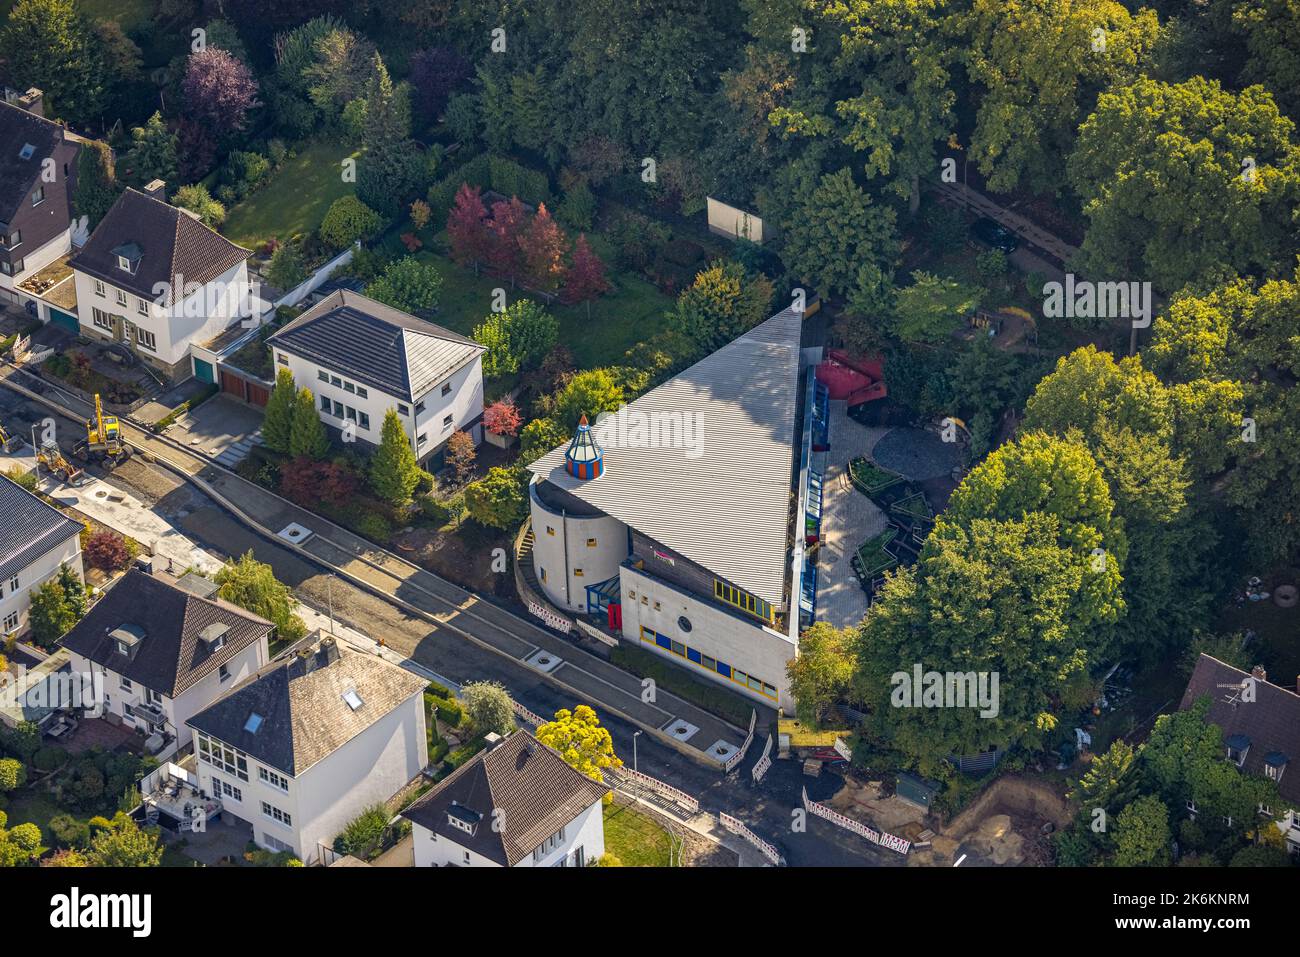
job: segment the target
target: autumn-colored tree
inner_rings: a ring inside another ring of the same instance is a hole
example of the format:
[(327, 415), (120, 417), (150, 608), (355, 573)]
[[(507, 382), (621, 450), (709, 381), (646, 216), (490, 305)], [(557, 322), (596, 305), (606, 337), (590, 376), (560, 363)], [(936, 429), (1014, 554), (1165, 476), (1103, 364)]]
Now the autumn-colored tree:
[(567, 236), (542, 202), (535, 214), (520, 233), (519, 238), (523, 262), (523, 279), (526, 285), (538, 291), (552, 292), (557, 289), (564, 274), (564, 261), (568, 246)]
[(106, 529), (89, 535), (83, 550), (87, 561), (92, 567), (108, 572), (115, 571), (126, 566), (130, 559), (130, 552), (122, 536), (111, 530)]
[(562, 292), (562, 297), (565, 302), (570, 304), (586, 302), (587, 315), (590, 319), (591, 302), (610, 289), (605, 270), (605, 264), (591, 248), (584, 234), (580, 234), (574, 245), (571, 264), (565, 273)]
[(479, 188), (462, 183), (447, 221), (446, 227), (453, 260), (460, 266), (472, 265), (476, 271), (487, 258), (490, 246), (489, 226), (486, 209), (482, 201)]
[(483, 418), (484, 429), (496, 435), (506, 437), (513, 437), (517, 435), (522, 422), (522, 418), (517, 407), (511, 402), (503, 399), (492, 403), (484, 409)]
[(513, 286), (523, 269), (524, 263), (520, 237), (527, 221), (527, 210), (516, 196), (508, 202), (502, 201), (493, 204), (491, 218), (487, 251), (487, 260), (492, 273), (509, 278)]
[(334, 462), (320, 461), (304, 456), (300, 456), (283, 465), (280, 470), (280, 492), (291, 500), (305, 507), (323, 503), (337, 508), (347, 503), (356, 493), (360, 483), (356, 474), (350, 467)]
[(601, 726), (594, 710), (586, 705), (579, 705), (572, 711), (563, 708), (555, 712), (555, 720), (538, 726), (535, 736), (539, 742), (556, 750), (564, 761), (585, 775), (599, 782), (604, 782), (602, 770), (606, 768), (621, 768), (623, 763), (614, 752), (610, 732)]
[(228, 52), (215, 47), (206, 48), (191, 54), (187, 62), (183, 85), (187, 112), (190, 117), (218, 136), (244, 128), (248, 111), (261, 105), (257, 98), (258, 84), (248, 67)]
[(413, 226), (418, 230), (422, 230), (428, 225), (431, 215), (431, 209), (428, 203), (419, 199), (415, 199), (410, 206), (410, 218)]
[(475, 446), (471, 437), (465, 431), (457, 430), (447, 439), (446, 454), (446, 465), (453, 470), (457, 482), (464, 482), (472, 475), (476, 458)]

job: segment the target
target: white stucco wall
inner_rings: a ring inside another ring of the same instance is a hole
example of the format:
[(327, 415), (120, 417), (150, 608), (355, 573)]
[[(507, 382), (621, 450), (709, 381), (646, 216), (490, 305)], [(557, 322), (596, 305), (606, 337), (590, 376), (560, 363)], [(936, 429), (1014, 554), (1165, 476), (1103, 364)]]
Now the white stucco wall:
[[(384, 417), (387, 410), (405, 406), (408, 414), (401, 417), (417, 458), (422, 461), (439, 448), (453, 432), (462, 429), (470, 432), (476, 445), (482, 441), (481, 425), (469, 426), (483, 413), (483, 389), (481, 359), (476, 359), (439, 382), (414, 402), (389, 394), (378, 388), (360, 381), (341, 370), (331, 368), (295, 354), (277, 343), (273, 347), (273, 360), (275, 369), (288, 368), (293, 375), (297, 386), (311, 391), (318, 416), (328, 425), (339, 428), (347, 421), (326, 413), (319, 407), (322, 395), (369, 417), (369, 428), (364, 428), (358, 423), (355, 435), (358, 440), (379, 445)], [(318, 378), (321, 371), (331, 376), (364, 388), (368, 394), (364, 397)], [(444, 383), (450, 383), (451, 391), (444, 397), (441, 392)], [(451, 424), (443, 427), (442, 423), (447, 414), (452, 416)], [(421, 400), (426, 408), (417, 415), (416, 408)], [(426, 435), (423, 444), (417, 440), (420, 434)]]
[(535, 539), (532, 558), (538, 582), (547, 597), (561, 609), (580, 612), (587, 611), (586, 588), (618, 575), (620, 565), (628, 556), (627, 527), (610, 516), (567, 516), (551, 509), (538, 498), (535, 477), (529, 487), (532, 524)]
[[(714, 681), (772, 707), (779, 706), (793, 714), (794, 702), (790, 694), (786, 666), (796, 653), (796, 645), (785, 636), (762, 624), (725, 611), (715, 604), (652, 578), (632, 568), (622, 568), (620, 575), (624, 637), (640, 647), (658, 654), (688, 670), (693, 675)], [(643, 626), (774, 686), (778, 690), (776, 700), (660, 647), (652, 641), (643, 640), (641, 630)], [(679, 619), (684, 616), (692, 623), (689, 633), (680, 626)]]
[(26, 241), (13, 250), (13, 254), (23, 259), (23, 270), (12, 277), (0, 270), (0, 288), (15, 291), (22, 301), (36, 299), (29, 293), (17, 289), (17, 285), (71, 250), (71, 232), (69, 228), (43, 245), (30, 250)]
[(58, 574), (61, 565), (65, 563), (80, 577), (84, 576), (78, 532), (73, 534), (18, 572), (18, 589), (13, 589), (10, 577), (0, 582), (0, 634), (11, 633), (3, 624), (17, 614), (17, 625), (13, 633), (23, 632), (27, 629), (31, 601), (30, 592)]

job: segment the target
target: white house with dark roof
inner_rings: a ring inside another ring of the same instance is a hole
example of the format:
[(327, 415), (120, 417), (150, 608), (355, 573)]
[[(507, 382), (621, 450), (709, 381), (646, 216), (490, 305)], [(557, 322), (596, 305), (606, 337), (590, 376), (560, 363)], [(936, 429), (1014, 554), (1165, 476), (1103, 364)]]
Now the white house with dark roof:
[(107, 720), (119, 721), (153, 740), (153, 753), (165, 758), (190, 743), (192, 735), (186, 721), (269, 660), (269, 641), (274, 625), (241, 608), (214, 597), (203, 597), (179, 586), (171, 576), (132, 569), (111, 586), (81, 621), (64, 636), (60, 645), (70, 653), (73, 674), (94, 675), (103, 693), (102, 709)]
[(483, 347), (472, 340), (345, 288), (331, 294), (268, 338), (276, 369), (289, 368), (298, 386), (312, 390), (320, 417), (329, 426), (339, 430), (350, 429), (357, 440), (378, 446), (385, 412), (392, 407), (401, 418), (418, 460), (425, 465), (442, 451), (448, 438), (457, 430), (470, 434), (476, 445), (482, 441), (483, 390), (482, 361)]
[(304, 640), (188, 720), (194, 733), (200, 791), (220, 803), (222, 813), (249, 824), (257, 844), (272, 851), (289, 851), (309, 865), (319, 860), (321, 846), (331, 846), (334, 838), (366, 807), (386, 801), (422, 772), (428, 761), (423, 692), (428, 682), (407, 670), (319, 634)]
[(526, 731), (520, 730), (503, 739), (490, 734), (488, 747), (401, 812), (411, 823), (415, 866), (582, 867), (605, 854), (602, 805), (608, 787), (578, 772)]
[(792, 710), (785, 665), (796, 656), (803, 590), (805, 530), (802, 506), (808, 486), (809, 415), (800, 416), (801, 397), (811, 379), (801, 353), (802, 314), (786, 309), (594, 425), (581, 424), (573, 440), (531, 463), (530, 499), (533, 571), (546, 598), (567, 612), (593, 616), (625, 640), (766, 705)]
[(0, 475), (0, 636), (16, 635), (27, 628), (31, 592), (58, 574), (62, 565), (66, 564), (81, 578), (83, 570), (79, 537), (83, 527), (5, 476)]
[(143, 191), (127, 188), (70, 262), (74, 272), (81, 334), (91, 339), (123, 343), (145, 362), (177, 382), (196, 374), (189, 347), (211, 340), (230, 327), (246, 320), (255, 325), (266, 308), (251, 287), (246, 263), (251, 254), (201, 223), (194, 215), (164, 202), (164, 184), (157, 180)]

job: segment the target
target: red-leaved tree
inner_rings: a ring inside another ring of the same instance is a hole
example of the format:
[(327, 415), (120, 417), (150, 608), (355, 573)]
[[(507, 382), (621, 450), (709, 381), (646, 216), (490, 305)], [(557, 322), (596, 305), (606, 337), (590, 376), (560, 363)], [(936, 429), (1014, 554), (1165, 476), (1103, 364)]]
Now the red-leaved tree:
[(522, 417), (516, 406), (507, 400), (498, 400), (485, 408), (483, 414), (483, 423), (486, 430), (499, 436), (513, 437), (517, 435), (522, 422)]
[(479, 266), (487, 257), (490, 244), (489, 227), (487, 212), (482, 200), (479, 188), (462, 183), (448, 217), (446, 225), (453, 260), (460, 266), (472, 265), (477, 272)]
[(555, 221), (543, 203), (538, 206), (537, 212), (522, 231), (519, 238), (523, 260), (523, 276), (525, 284), (535, 290), (549, 293), (557, 290), (564, 273), (564, 261), (568, 246), (568, 240), (562, 228)]
[(257, 99), (258, 83), (246, 65), (228, 52), (216, 47), (207, 47), (189, 56), (182, 85), (189, 117), (205, 125), (218, 137), (230, 132), (244, 129), (248, 110), (261, 105)]
[(584, 234), (580, 234), (574, 246), (571, 265), (565, 273), (562, 294), (564, 301), (568, 303), (586, 302), (588, 318), (590, 318), (590, 303), (611, 288), (606, 276), (604, 263), (591, 248)]
[(300, 456), (284, 464), (280, 470), (280, 491), (288, 498), (301, 506), (310, 506), (322, 503), (335, 507), (341, 507), (349, 502), (359, 489), (360, 482), (355, 472), (345, 465)]
[(490, 238), (487, 257), (491, 269), (495, 274), (509, 278), (513, 287), (523, 267), (523, 253), (519, 240), (527, 219), (527, 211), (517, 196), (508, 201), (499, 201), (493, 204), (489, 234)]
[(92, 534), (88, 537), (83, 551), (87, 562), (93, 567), (106, 572), (112, 572), (125, 567), (130, 560), (130, 552), (122, 536), (112, 530), (102, 530)]
[(445, 460), (446, 464), (452, 471), (458, 482), (464, 482), (472, 476), (476, 457), (476, 452), (473, 440), (465, 431), (457, 430), (447, 439)]

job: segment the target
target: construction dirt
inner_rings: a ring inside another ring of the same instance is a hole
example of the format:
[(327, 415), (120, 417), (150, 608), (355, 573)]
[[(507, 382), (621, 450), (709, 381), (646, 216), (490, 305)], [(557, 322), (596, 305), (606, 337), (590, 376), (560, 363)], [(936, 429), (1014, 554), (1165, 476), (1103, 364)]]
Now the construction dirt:
[(1073, 812), (1059, 784), (1018, 775), (1006, 775), (996, 781), (968, 807), (931, 839), (931, 846), (914, 849), (908, 860), (909, 866), (952, 866), (962, 855), (973, 856), (980, 863), (997, 866), (1049, 866), (1054, 858), (1051, 843), (1051, 834), (1068, 824)]

